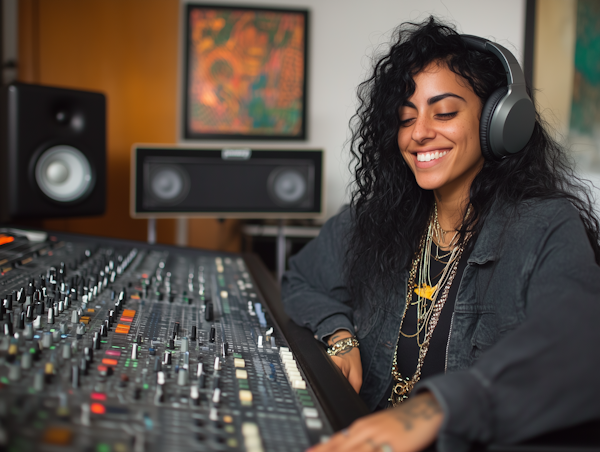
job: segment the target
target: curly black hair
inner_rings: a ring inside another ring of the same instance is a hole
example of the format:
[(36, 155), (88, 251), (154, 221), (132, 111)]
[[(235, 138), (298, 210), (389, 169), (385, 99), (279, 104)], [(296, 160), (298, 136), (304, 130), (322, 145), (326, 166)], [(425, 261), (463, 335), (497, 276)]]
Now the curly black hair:
[[(421, 23), (403, 23), (396, 29), (390, 50), (375, 64), (371, 76), (358, 87), (359, 109), (351, 120), (351, 149), (354, 174), (351, 202), (355, 225), (350, 234), (348, 252), (346, 256), (346, 280), (353, 302), (358, 303), (371, 299), (375, 288), (396, 292), (400, 274), (410, 265), (428, 221), (434, 201), (433, 192), (419, 187), (412, 172), (399, 151), (397, 138), (400, 125), (399, 108), (415, 91), (414, 76), (432, 63), (442, 64), (466, 80), (483, 104), (490, 94), (508, 82), (501, 61), (494, 55), (469, 49), (453, 26), (442, 23), (433, 16)], [(599, 222), (592, 209), (592, 201), (586, 187), (574, 172), (566, 152), (547, 132), (538, 113), (533, 134), (523, 151), (498, 161), (486, 161), (470, 187), (471, 215), (465, 215), (460, 233), (461, 241), (467, 231), (478, 234), (493, 206), (497, 201), (513, 207), (527, 199), (565, 197), (578, 209), (596, 258), (600, 264)]]

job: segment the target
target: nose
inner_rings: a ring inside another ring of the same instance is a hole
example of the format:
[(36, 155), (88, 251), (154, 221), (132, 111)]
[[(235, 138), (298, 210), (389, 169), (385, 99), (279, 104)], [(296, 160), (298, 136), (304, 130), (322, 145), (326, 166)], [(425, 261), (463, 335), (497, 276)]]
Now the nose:
[(426, 116), (427, 115), (418, 115), (413, 125), (411, 137), (416, 143), (422, 144), (428, 140), (435, 137), (435, 132), (431, 119)]

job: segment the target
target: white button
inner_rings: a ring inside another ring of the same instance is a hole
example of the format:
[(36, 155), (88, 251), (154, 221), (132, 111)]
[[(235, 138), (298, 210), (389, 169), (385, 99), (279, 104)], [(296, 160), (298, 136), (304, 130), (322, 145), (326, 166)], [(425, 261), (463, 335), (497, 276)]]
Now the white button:
[(242, 424), (242, 434), (245, 436), (258, 436), (259, 432), (258, 427), (256, 424), (247, 422)]
[(323, 425), (321, 420), (320, 419), (316, 419), (310, 418), (308, 419), (306, 419), (306, 424), (309, 429), (322, 429)]
[(317, 418), (318, 416), (318, 412), (316, 408), (310, 407), (304, 407), (303, 409), (303, 413), (305, 417), (310, 418)]

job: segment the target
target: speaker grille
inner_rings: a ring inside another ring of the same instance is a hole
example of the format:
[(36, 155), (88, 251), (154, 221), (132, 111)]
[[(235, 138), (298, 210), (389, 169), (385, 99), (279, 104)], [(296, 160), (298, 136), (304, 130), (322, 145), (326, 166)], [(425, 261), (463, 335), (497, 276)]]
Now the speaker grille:
[(90, 163), (83, 153), (74, 147), (66, 145), (56, 145), (43, 152), (37, 162), (35, 170), (35, 179), (42, 192), (51, 199), (58, 202), (72, 202), (82, 200), (93, 189), (93, 181)]

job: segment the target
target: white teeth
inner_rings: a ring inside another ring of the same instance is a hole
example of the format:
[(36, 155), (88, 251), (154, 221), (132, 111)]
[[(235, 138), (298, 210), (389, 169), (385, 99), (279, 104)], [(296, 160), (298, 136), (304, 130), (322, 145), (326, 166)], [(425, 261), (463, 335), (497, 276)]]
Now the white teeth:
[(434, 151), (436, 152), (424, 153), (417, 153), (417, 160), (421, 162), (429, 162), (429, 161), (438, 159), (444, 156), (449, 152), (447, 151)]

